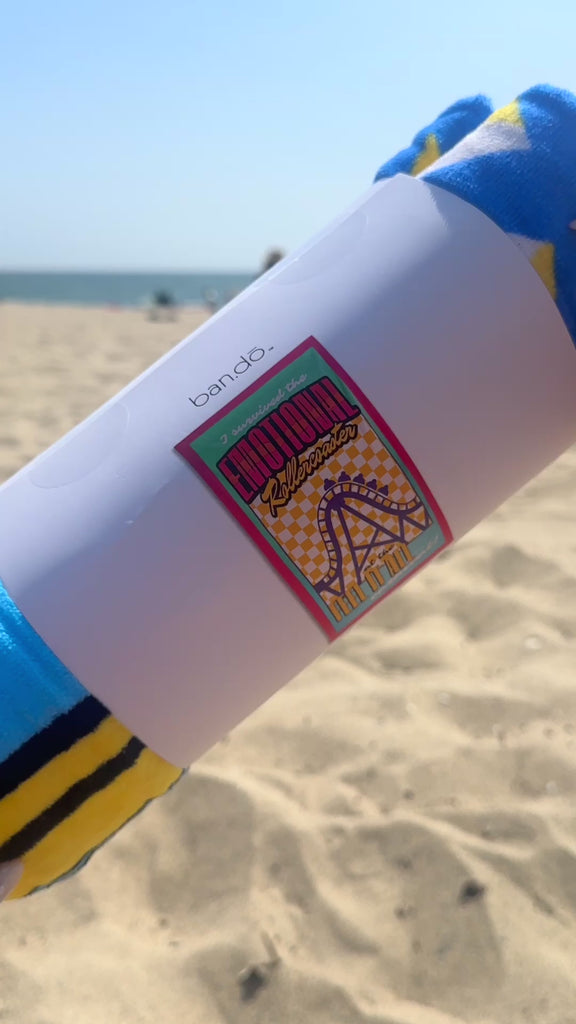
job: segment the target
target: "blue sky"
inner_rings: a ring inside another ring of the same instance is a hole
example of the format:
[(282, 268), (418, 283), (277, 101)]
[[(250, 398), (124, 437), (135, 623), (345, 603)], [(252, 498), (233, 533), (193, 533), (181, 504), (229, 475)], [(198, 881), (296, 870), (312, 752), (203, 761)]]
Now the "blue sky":
[(0, 39), (0, 93), (3, 99), (0, 181), (0, 268), (128, 269), (250, 269), (258, 265), (266, 248), (276, 245), (291, 249), (324, 225), (368, 185), (379, 164), (455, 98), (484, 91), (500, 106), (531, 85), (546, 81), (576, 91), (576, 5), (573, 0), (547, 3), (483, 0), (482, 4), (437, 0), (436, 5), (420, 0), (243, 0), (153, 0), (32, 0), (4, 6)]

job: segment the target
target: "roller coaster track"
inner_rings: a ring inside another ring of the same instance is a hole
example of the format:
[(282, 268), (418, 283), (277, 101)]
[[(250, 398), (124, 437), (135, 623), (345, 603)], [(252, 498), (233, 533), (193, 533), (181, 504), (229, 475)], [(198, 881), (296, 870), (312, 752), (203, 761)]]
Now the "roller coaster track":
[[(339, 523), (353, 565), (357, 584), (361, 585), (370, 556), (395, 544), (407, 544), (405, 529), (409, 526), (421, 533), (432, 525), (432, 520), (422, 500), (416, 495), (410, 502), (394, 502), (388, 497), (388, 487), (378, 489), (376, 480), (366, 481), (361, 473), (352, 479), (345, 473), (341, 473), (337, 482), (330, 480), (325, 482), (326, 489), (318, 508), (318, 524), (329, 558), (329, 570), (314, 587), (319, 594), (329, 593), (337, 597), (345, 593), (345, 552), (336, 530)], [(373, 534), (368, 542), (355, 544), (347, 520), (347, 516), (373, 528)], [(384, 514), (395, 519), (395, 527), (379, 523), (375, 514)]]

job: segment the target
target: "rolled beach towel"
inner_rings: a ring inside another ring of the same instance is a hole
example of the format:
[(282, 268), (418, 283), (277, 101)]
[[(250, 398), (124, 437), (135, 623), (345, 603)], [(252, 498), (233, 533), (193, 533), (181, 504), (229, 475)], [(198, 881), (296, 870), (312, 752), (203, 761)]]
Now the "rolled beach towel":
[[(0, 862), (22, 859), (25, 871), (11, 897), (25, 896), (79, 869), (96, 849), (149, 802), (172, 786), (183, 773), (136, 738), (69, 672), (28, 623), (4, 588), (0, 590)], [(417, 175), (475, 205), (509, 235), (533, 265), (555, 299), (572, 336), (576, 341), (576, 235), (570, 226), (576, 215), (576, 99), (568, 93), (538, 86), (493, 115), (487, 100), (480, 96), (454, 105), (415, 139), (413, 144), (379, 170), (377, 180), (401, 173)]]
[(20, 859), (25, 863), (23, 875), (11, 898), (26, 895), (82, 867), (92, 852), (155, 797), (165, 792), (183, 773), (150, 750), (111, 715), (109, 711), (79, 683), (32, 628), (0, 584), (0, 863)]
[[(547, 86), (537, 86), (522, 94), (516, 101), (494, 113), (446, 152), (428, 140), (442, 138), (443, 125), (450, 120), (451, 108), (415, 139), (413, 147), (381, 168), (376, 176), (377, 181), (399, 172), (412, 173), (450, 192), (479, 209), (503, 230), (526, 256), (549, 290), (573, 339), (576, 343), (576, 226), (576, 97), (569, 92)], [(440, 150), (441, 155), (433, 164), (422, 167), (426, 154)], [(468, 102), (476, 105), (479, 100), (463, 101), (464, 111)], [(408, 166), (411, 156), (415, 156), (414, 162)]]

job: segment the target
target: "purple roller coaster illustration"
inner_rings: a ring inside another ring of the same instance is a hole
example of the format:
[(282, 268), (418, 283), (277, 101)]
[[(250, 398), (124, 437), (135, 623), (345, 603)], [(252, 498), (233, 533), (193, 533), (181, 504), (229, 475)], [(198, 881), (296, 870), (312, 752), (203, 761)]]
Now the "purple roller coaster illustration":
[[(337, 481), (328, 478), (324, 483), (325, 492), (320, 502), (317, 515), (319, 530), (329, 558), (329, 569), (315, 585), (316, 592), (325, 600), (346, 598), (352, 605), (365, 598), (359, 588), (365, 580), (375, 591), (384, 581), (381, 567), (386, 567), (391, 577), (400, 571), (411, 559), (408, 542), (430, 527), (433, 521), (422, 499), (417, 495), (407, 502), (395, 501), (389, 497), (388, 486), (378, 487), (376, 478), (367, 481), (361, 472), (352, 478), (345, 472), (341, 472)], [(355, 539), (351, 523), (361, 528), (361, 540)], [(337, 612), (338, 604), (332, 608)]]

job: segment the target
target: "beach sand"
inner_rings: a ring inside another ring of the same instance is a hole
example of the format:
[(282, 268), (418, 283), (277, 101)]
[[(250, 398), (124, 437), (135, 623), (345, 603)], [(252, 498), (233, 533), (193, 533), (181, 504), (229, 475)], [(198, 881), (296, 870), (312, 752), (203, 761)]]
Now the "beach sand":
[[(0, 1020), (5, 1024), (222, 1024), (576, 1024), (576, 455), (573, 450), (333, 646), (329, 653), (234, 731), (196, 765), (178, 786), (124, 829), (74, 878), (26, 900), (0, 906)], [(4, 305), (0, 307), (0, 476), (7, 476), (95, 408), (200, 322), (203, 314), (191, 310), (172, 324), (148, 323), (141, 312)]]

